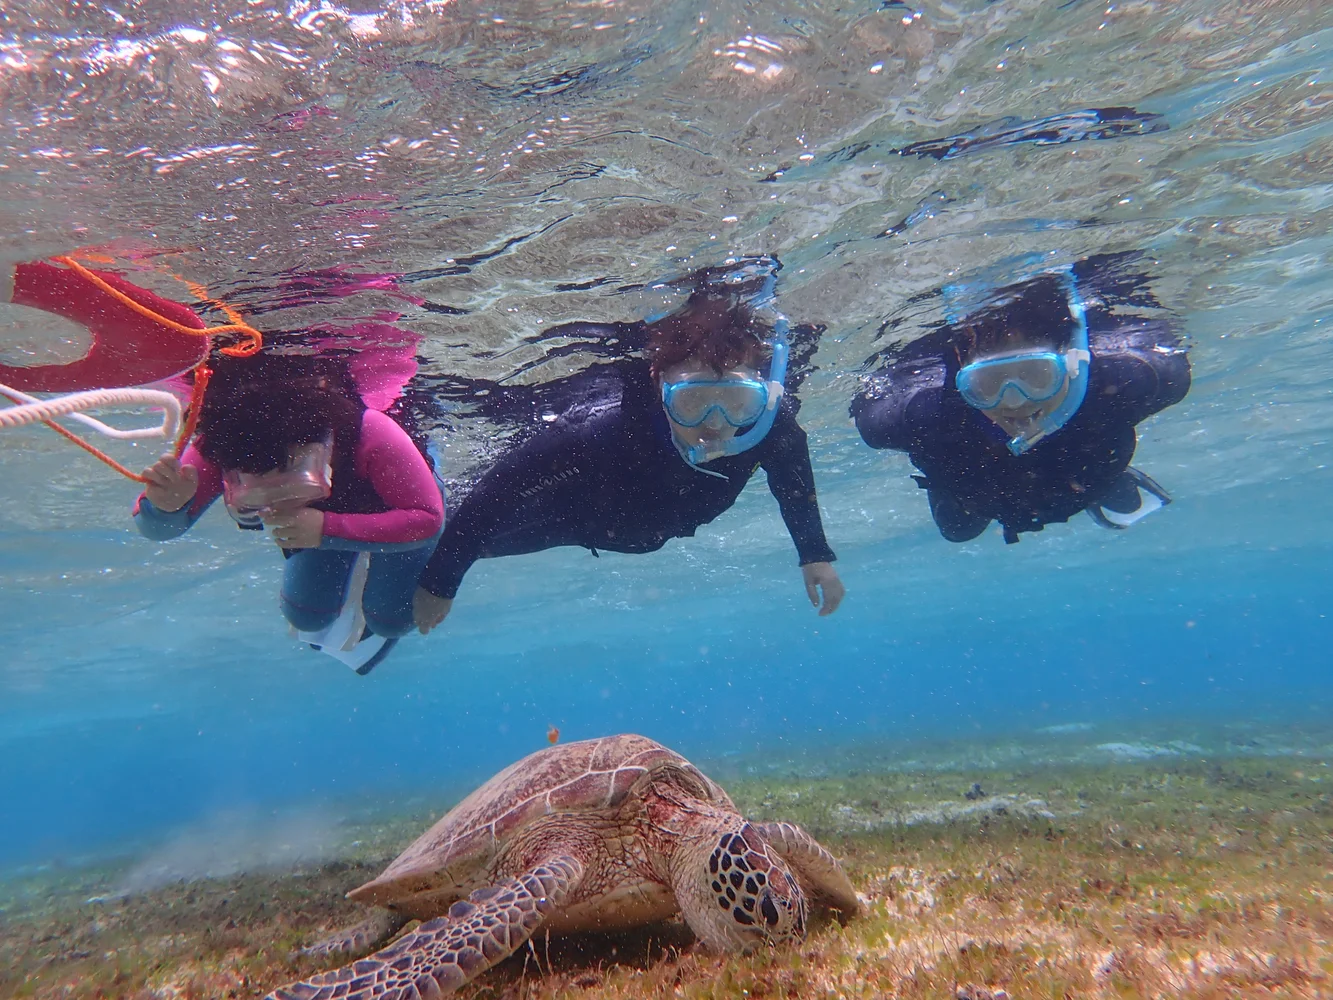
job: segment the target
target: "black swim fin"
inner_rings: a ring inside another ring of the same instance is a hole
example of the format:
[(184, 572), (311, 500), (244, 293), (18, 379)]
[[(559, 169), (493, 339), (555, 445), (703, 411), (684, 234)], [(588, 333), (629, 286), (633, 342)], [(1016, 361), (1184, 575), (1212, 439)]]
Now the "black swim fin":
[(399, 638), (389, 638), (384, 640), (377, 650), (361, 665), (354, 668), (357, 674), (363, 676), (368, 674), (385, 659), (398, 642)]
[(1098, 503), (1090, 505), (1086, 510), (1090, 517), (1102, 527), (1113, 530), (1123, 530), (1155, 511), (1171, 503), (1173, 498), (1162, 486), (1145, 473), (1132, 467), (1126, 469), (1113, 485), (1108, 496)]

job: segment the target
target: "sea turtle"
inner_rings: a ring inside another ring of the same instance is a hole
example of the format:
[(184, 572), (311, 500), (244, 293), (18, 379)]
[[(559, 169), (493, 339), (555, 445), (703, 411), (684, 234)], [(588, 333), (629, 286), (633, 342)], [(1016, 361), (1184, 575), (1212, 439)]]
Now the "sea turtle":
[(412, 844), (375, 879), (349, 892), (348, 897), (380, 908), (373, 917), (309, 949), (317, 954), (357, 953), (381, 943), (412, 919), (426, 921), (387, 947), (363, 959), (276, 990), (267, 1000), (415, 1000), (449, 993), (518, 950), (538, 929), (551, 933), (633, 927), (681, 914), (695, 935), (714, 949), (737, 952), (805, 936), (808, 897), (850, 919), (859, 909), (856, 894), (836, 859), (800, 827), (790, 823), (749, 823), (724, 791), (679, 754), (643, 736), (621, 735), (547, 747), (507, 767), (469, 795)]

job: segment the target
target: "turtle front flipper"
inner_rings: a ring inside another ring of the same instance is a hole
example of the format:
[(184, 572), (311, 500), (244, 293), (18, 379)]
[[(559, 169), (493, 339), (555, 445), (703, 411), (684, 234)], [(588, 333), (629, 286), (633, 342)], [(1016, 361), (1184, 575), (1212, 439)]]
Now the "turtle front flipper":
[(860, 902), (846, 874), (835, 857), (799, 825), (788, 822), (762, 822), (753, 824), (795, 872), (806, 890), (819, 902), (838, 912), (843, 923), (859, 914)]
[(348, 965), (275, 990), (265, 1000), (366, 1000), (393, 997), (403, 1000), (430, 1000), (453, 991), (507, 957), (524, 944), (551, 912), (563, 906), (583, 878), (583, 863), (568, 854), (545, 859), (523, 873), (474, 892), (451, 907), (447, 915), (427, 921), (385, 949)]
[(386, 909), (377, 909), (368, 918), (357, 924), (340, 930), (320, 941), (301, 949), (301, 954), (315, 957), (331, 955), (363, 954), (370, 949), (382, 944), (388, 940), (408, 922), (408, 918), (397, 911)]

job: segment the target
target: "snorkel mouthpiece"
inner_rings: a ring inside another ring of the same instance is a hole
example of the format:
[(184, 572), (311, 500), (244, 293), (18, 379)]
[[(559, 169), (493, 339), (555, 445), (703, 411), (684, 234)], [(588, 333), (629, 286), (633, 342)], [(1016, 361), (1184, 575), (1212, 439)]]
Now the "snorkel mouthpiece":
[(1007, 446), (1013, 455), (1020, 456), (1029, 451), (1047, 437), (1050, 432), (1038, 426), (1035, 430), (1015, 436), (1007, 442)]

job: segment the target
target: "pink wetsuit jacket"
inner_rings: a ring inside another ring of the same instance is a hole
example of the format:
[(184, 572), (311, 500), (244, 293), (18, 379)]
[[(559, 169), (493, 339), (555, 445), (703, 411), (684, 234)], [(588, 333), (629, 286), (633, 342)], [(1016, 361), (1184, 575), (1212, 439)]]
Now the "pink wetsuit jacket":
[[(433, 540), (440, 532), (445, 515), (441, 490), (420, 452), (405, 431), (388, 416), (374, 409), (364, 410), (354, 472), (369, 482), (389, 510), (378, 513), (325, 513), (321, 547), (375, 550), (414, 547)], [(160, 512), (141, 494), (133, 515), (141, 533), (158, 541), (181, 536), (222, 493), (222, 469), (202, 455), (192, 442), (181, 457), (181, 464), (196, 467), (200, 479), (193, 500), (177, 512)]]

